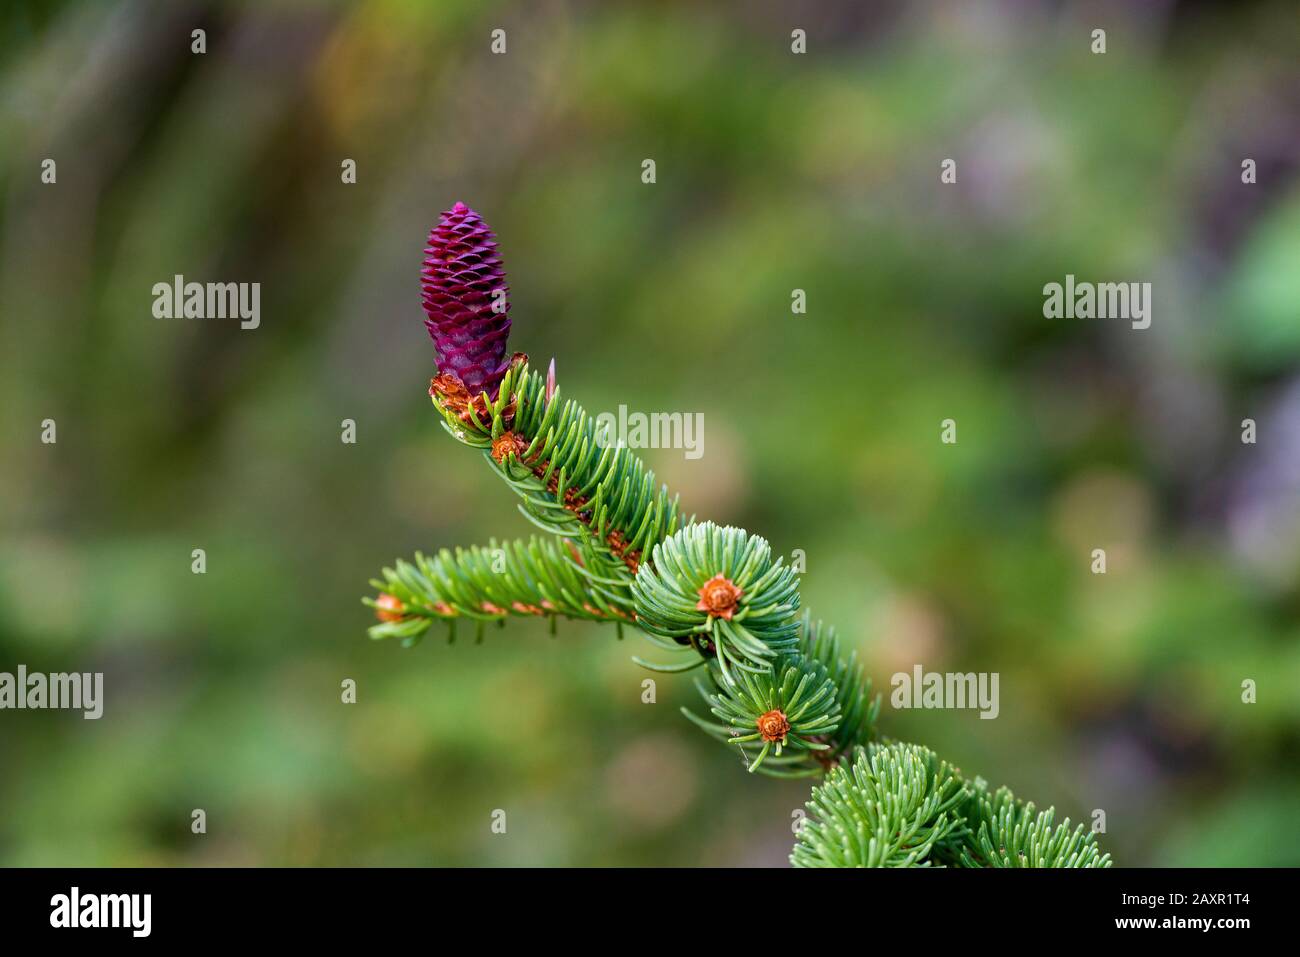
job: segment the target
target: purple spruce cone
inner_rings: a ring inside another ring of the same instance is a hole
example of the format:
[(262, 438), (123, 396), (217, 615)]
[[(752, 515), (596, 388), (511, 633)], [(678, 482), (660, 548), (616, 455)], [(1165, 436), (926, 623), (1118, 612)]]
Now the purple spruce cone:
[(438, 372), (456, 374), (473, 396), (485, 390), (493, 397), (508, 366), (507, 340), (510, 327), (508, 289), (494, 234), (476, 211), (458, 201), (451, 209), (441, 214), (440, 223), (430, 231), (421, 277), (423, 307), (428, 317), (425, 324), (435, 344)]

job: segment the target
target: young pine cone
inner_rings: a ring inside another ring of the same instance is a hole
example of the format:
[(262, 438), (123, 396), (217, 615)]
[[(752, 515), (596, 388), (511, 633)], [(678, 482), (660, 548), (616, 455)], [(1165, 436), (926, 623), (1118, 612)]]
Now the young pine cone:
[(421, 277), (423, 307), (427, 315), (426, 326), (435, 344), (438, 372), (458, 376), (472, 396), (486, 390), (493, 398), (510, 361), (506, 343), (511, 323), (508, 313), (508, 289), (494, 234), (476, 211), (459, 202), (441, 215), (439, 224), (430, 231)]

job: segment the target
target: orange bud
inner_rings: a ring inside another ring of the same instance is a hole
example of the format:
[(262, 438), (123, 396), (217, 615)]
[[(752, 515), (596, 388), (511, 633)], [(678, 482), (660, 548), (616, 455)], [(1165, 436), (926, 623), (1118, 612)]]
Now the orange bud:
[(381, 593), (376, 601), (376, 616), (380, 621), (389, 622), (401, 621), (405, 616), (405, 606), (397, 597), (388, 593)]

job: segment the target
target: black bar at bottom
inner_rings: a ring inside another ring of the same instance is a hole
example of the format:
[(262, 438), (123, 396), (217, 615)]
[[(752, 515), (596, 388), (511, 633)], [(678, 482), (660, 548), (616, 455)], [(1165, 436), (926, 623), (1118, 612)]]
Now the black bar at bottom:
[(375, 943), (396, 934), (452, 943), (447, 933), (473, 935), (488, 944), (517, 933), (539, 947), (548, 933), (557, 947), (578, 934), (591, 942), (629, 940), (645, 933), (667, 941), (693, 927), (708, 937), (769, 942), (768, 934), (807, 933), (820, 927), (852, 935), (856, 926), (873, 941), (1007, 941), (1041, 928), (1071, 942), (1102, 937), (1187, 940), (1195, 936), (1228, 946), (1259, 930), (1283, 931), (1289, 923), (1281, 916), (1296, 878), (1295, 870), (1123, 869), (1075, 871), (806, 871), (782, 870), (206, 869), (15, 869), (0, 871), (0, 913), (6, 944), (37, 938), (94, 947), (109, 942), (142, 945), (146, 942), (222, 944), (273, 941), (334, 946), (351, 941)]

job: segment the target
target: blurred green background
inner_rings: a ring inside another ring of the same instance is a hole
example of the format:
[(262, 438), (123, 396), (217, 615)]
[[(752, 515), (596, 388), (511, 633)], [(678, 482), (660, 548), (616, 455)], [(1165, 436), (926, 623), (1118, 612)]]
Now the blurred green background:
[[(879, 690), (910, 667), (1001, 673), (1001, 715), (884, 709), (883, 728), (1076, 820), (1106, 810), (1104, 845), (1120, 864), (1300, 864), (1300, 28), (1294, 4), (821, 3), (7, 3), (0, 35), (0, 669), (104, 671), (106, 715), (96, 723), (69, 712), (0, 712), (0, 863), (10, 865), (333, 864), (782, 865), (807, 785), (755, 777), (676, 712), (696, 699), (689, 678), (660, 677), (656, 705), (641, 703), (643, 639), (594, 626), (514, 623), (477, 645), (432, 638), (413, 650), (366, 640), (368, 579), (397, 556), (529, 531), (506, 487), (443, 432), (426, 395), (434, 355), (422, 326), (417, 275), (426, 231), (457, 198), (477, 208), (498, 233), (512, 292), (513, 347), (557, 364), (562, 385), (589, 408), (704, 412), (705, 455), (646, 454), (689, 512), (763, 533), (780, 553), (806, 552), (803, 601), (861, 651)], [(1153, 325), (1042, 318), (1042, 286), (1065, 277), (1154, 283)], [(180, 273), (192, 280), (261, 282), (261, 325), (152, 318), (152, 285)], [(1092, 548), (1108, 549), (1108, 574), (1089, 573)], [(941, 419), (958, 421), (958, 445), (939, 443)], [(938, 183), (946, 157), (958, 160), (957, 185)], [(789, 52), (793, 28), (807, 30), (808, 54)], [(807, 290), (808, 315), (790, 314), (794, 288)], [(1244, 417), (1258, 421), (1258, 444), (1240, 443)], [(42, 419), (57, 420), (57, 445), (40, 443)], [(207, 811), (208, 833), (190, 833), (192, 808)], [(343, 678), (357, 680), (357, 704), (339, 702)], [(1241, 159), (1257, 161), (1258, 183), (1241, 184)], [(506, 29), (507, 54), (489, 52), (492, 29)], [(1106, 54), (1088, 50), (1095, 27), (1108, 30)], [(357, 444), (340, 442), (342, 419), (357, 420)], [(1242, 680), (1258, 682), (1258, 704), (1241, 703)], [(39, 181), (45, 157), (57, 160), (57, 184)], [(357, 184), (340, 183), (343, 159), (357, 161)], [(194, 28), (207, 31), (207, 54), (190, 53)], [(202, 547), (208, 573), (191, 574), (191, 549)], [(642, 159), (657, 161), (657, 183), (641, 183)], [(505, 836), (488, 828), (496, 808), (508, 811)]]

